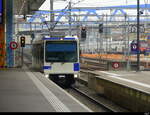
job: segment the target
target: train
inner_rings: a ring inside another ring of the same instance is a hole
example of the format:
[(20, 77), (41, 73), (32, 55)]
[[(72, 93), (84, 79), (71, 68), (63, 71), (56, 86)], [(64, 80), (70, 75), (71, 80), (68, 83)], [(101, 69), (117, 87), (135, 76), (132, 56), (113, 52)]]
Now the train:
[(42, 35), (43, 36), (38, 36), (37, 38), (33, 40), (32, 47), (32, 67), (42, 72), (46, 75), (48, 75), (49, 78), (57, 84), (63, 87), (69, 87), (75, 83), (75, 80), (80, 74), (79, 52), (79, 40), (77, 36), (73, 36), (57, 37), (46, 36)]

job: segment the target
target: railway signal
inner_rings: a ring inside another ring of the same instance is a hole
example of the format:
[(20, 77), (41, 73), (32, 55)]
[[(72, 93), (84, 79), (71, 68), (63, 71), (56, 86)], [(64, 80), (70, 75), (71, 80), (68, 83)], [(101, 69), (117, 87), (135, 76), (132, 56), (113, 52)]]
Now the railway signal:
[(24, 57), (23, 54), (24, 54), (23, 51), (23, 47), (25, 47), (25, 38), (26, 37), (22, 36), (20, 38), (20, 44), (22, 48), (21, 63), (22, 67), (23, 67), (24, 58), (22, 57)]
[(86, 27), (81, 27), (81, 37), (82, 41), (85, 41), (86, 39), (86, 35), (87, 31)]
[(20, 40), (21, 47), (25, 47), (25, 38), (26, 37), (22, 36), (21, 35)]
[(99, 33), (103, 33), (103, 23), (102, 23), (100, 24), (99, 25)]

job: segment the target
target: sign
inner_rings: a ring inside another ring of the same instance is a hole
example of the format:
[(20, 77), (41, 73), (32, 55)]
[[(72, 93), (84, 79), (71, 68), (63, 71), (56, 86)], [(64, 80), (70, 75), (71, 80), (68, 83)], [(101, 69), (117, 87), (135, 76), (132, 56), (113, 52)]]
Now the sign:
[(119, 62), (113, 62), (112, 65), (113, 68), (118, 69), (120, 66)]
[(13, 50), (18, 48), (18, 44), (15, 42), (10, 42), (10, 48)]
[(138, 50), (137, 45), (137, 43), (131, 43), (131, 51), (137, 51)]
[[(128, 31), (131, 33), (137, 33), (137, 25), (136, 24), (132, 24), (130, 25), (129, 26)], [(140, 24), (139, 27), (139, 31), (140, 33), (144, 33), (145, 32), (145, 28), (143, 24)]]

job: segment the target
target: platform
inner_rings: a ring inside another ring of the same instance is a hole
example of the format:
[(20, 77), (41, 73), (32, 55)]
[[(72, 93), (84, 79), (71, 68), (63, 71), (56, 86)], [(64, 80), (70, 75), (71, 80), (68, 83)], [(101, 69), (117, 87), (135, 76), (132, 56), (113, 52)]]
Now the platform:
[(87, 78), (84, 77), (81, 79), (88, 82), (88, 87), (92, 89), (98, 93), (99, 94), (103, 95), (115, 103), (130, 111), (137, 112), (145, 112), (150, 111), (150, 71), (142, 71), (138, 72), (134, 71), (90, 71), (82, 70), (82, 74), (87, 76)]
[(150, 71), (142, 71), (138, 72), (134, 71), (107, 71), (109, 72), (103, 71), (95, 71), (100, 75), (102, 76), (96, 76), (98, 77), (109, 80), (113, 82), (115, 82), (119, 84), (124, 85), (127, 87), (128, 87), (138, 90), (142, 92), (144, 92), (148, 94), (150, 94)]
[(42, 74), (43, 73), (37, 72), (32, 72), (30, 71), (26, 68), (22, 69), (10, 69), (0, 70), (0, 112), (90, 112), (92, 111), (82, 104), (77, 100), (66, 92), (51, 81)]

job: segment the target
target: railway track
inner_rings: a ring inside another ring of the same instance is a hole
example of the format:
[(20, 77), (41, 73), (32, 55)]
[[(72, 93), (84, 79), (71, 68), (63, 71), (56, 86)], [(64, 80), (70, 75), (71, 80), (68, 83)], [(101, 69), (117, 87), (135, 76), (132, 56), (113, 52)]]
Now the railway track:
[(92, 70), (98, 70), (107, 71), (108, 69), (108, 65), (107, 61), (97, 59), (87, 58), (82, 58), (84, 57), (80, 58), (81, 65), (81, 69)]
[[(82, 96), (81, 99), (81, 101), (83, 96), (85, 101), (90, 101), (91, 102), (93, 106), (97, 106), (98, 109), (94, 111), (97, 112), (119, 112), (113, 108), (112, 108), (106, 104), (106, 105), (102, 102), (90, 96), (86, 93), (83, 91), (79, 89), (75, 86), (73, 86), (69, 89), (67, 89), (65, 90), (69, 93), (71, 89), (75, 94), (76, 96), (76, 94), (80, 96), (74, 97), (77, 98), (78, 97), (79, 99), (81, 95)], [(24, 62), (29, 68), (31, 64), (31, 56), (29, 56), (26, 54), (24, 55), (26, 59), (25, 60)], [(90, 103), (89, 105), (91, 105)]]
[(97, 104), (95, 105), (100, 106), (98, 107), (102, 109), (102, 112), (117, 112), (117, 111), (110, 107), (106, 105), (98, 100), (95, 99), (87, 94), (81, 90), (77, 88), (72, 86), (71, 89), (73, 90), (82, 96), (83, 96), (94, 104)]

